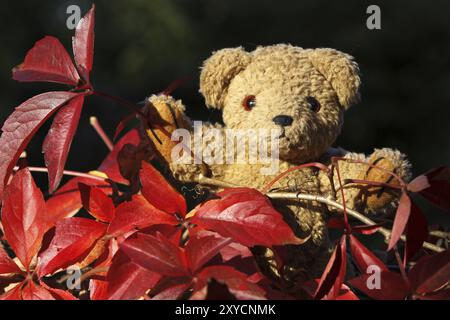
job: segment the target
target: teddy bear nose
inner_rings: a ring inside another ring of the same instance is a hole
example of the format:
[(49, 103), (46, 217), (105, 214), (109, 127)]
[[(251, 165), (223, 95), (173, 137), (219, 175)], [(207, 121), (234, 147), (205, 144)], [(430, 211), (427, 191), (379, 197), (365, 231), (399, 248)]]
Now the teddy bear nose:
[(282, 126), (288, 126), (292, 124), (293, 120), (293, 118), (289, 116), (285, 115), (279, 115), (277, 116), (276, 116), (272, 119), (275, 124)]

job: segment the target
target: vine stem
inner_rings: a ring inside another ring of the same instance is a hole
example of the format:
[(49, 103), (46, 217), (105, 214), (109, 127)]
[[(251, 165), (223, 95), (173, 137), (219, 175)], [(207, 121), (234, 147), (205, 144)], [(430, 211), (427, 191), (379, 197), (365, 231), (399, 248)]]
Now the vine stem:
[[(62, 174), (69, 176), (85, 178), (101, 181), (104, 182), (108, 180), (106, 179), (93, 174), (80, 172), (68, 170), (64, 170)], [(31, 167), (26, 167), (29, 171), (34, 172), (44, 173), (48, 173), (48, 169), (44, 167), (37, 167), (29, 166)], [(20, 169), (18, 166), (14, 166), (14, 171), (16, 171)]]
[[(290, 192), (270, 192), (265, 195), (272, 199), (287, 199), (313, 201), (331, 206), (343, 212), (345, 206), (331, 199), (319, 195), (305, 194)], [(216, 186), (216, 187), (227, 188), (239, 187), (238, 185), (206, 177), (199, 175), (198, 179), (198, 183), (205, 185)], [(364, 215), (347, 207), (345, 209), (348, 215), (368, 225), (377, 225), (377, 223)], [(388, 242), (392, 234), (391, 230), (380, 226), (376, 231), (385, 237), (385, 242)], [(437, 252), (441, 252), (445, 249), (431, 243), (424, 242), (422, 247)], [(402, 241), (406, 241), (406, 238), (403, 234), (400, 238)]]

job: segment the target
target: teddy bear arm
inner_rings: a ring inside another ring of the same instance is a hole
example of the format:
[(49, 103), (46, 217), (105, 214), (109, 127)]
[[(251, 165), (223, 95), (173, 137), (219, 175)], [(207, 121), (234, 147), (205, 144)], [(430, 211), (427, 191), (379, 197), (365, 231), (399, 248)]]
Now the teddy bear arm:
[[(369, 185), (362, 183), (351, 183), (351, 180), (363, 180), (378, 183), (382, 183), (399, 186), (400, 182), (390, 172), (394, 173), (406, 182), (410, 176), (410, 165), (405, 156), (405, 155), (396, 150), (387, 148), (377, 149), (367, 157), (363, 154), (353, 153), (348, 153), (343, 157), (352, 160), (362, 161), (372, 166), (360, 162), (344, 161), (339, 161), (339, 169), (340, 179), (343, 186), (344, 196), (347, 207), (365, 213), (376, 213), (385, 212), (389, 209), (394, 207), (398, 200), (400, 194), (398, 190), (387, 187)], [(332, 195), (332, 185), (330, 180), (326, 174), (322, 174), (321, 181), (321, 190), (323, 194)], [(336, 201), (342, 204), (342, 194), (336, 168), (333, 173), (333, 179)]]
[[(169, 167), (175, 178), (183, 182), (193, 182), (197, 181), (200, 174), (209, 175), (210, 169), (208, 165), (201, 161), (196, 161), (191, 157), (193, 148), (193, 139), (183, 141), (188, 136), (192, 137), (192, 125), (191, 121), (185, 114), (185, 108), (180, 100), (176, 100), (170, 96), (161, 94), (149, 96), (146, 111), (149, 116), (150, 120), (155, 127), (153, 130), (146, 130), (148, 136), (154, 147), (154, 149), (160, 162)], [(191, 159), (176, 156), (182, 154)]]

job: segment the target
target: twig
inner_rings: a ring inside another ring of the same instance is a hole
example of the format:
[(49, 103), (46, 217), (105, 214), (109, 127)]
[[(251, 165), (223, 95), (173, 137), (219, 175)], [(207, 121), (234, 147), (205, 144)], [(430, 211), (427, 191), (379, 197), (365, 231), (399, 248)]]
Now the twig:
[(92, 269), (82, 274), (77, 280), (74, 284), (74, 287), (83, 282), (87, 279), (92, 276), (100, 273), (107, 272), (109, 269), (108, 265), (103, 267), (100, 267)]
[[(290, 192), (270, 192), (265, 194), (272, 199), (287, 199), (313, 201), (328, 205), (342, 211), (344, 210), (344, 206), (341, 204), (331, 199), (318, 195), (305, 194)], [(228, 188), (239, 187), (238, 185), (206, 177), (202, 175), (199, 175), (197, 182), (204, 185), (214, 186), (222, 188)], [(376, 225), (377, 223), (364, 215), (350, 208), (346, 208), (346, 212), (351, 216), (368, 225)], [(442, 252), (444, 249), (436, 245), (424, 241), (423, 247), (436, 252)], [(388, 242), (391, 236), (391, 230), (381, 227), (376, 230), (385, 237), (385, 242)], [(402, 241), (406, 241), (406, 238), (403, 234), (400, 238)]]
[(445, 239), (448, 240), (450, 240), (450, 233), (442, 231), (436, 230), (435, 231), (431, 231), (430, 234), (432, 236)]
[(102, 127), (97, 118), (97, 117), (92, 116), (94, 117), (90, 117), (90, 124), (94, 129), (100, 137), (110, 151), (112, 151), (114, 146), (112, 142), (106, 134)]
[[(301, 200), (314, 201), (328, 205), (336, 208), (343, 211), (344, 207), (339, 203), (330, 199), (318, 195), (302, 194), (293, 193), (285, 192), (278, 192), (276, 193), (267, 193), (266, 195), (272, 199), (296, 199)], [(372, 220), (364, 215), (350, 208), (346, 208), (347, 213), (351, 216), (368, 225), (376, 225), (377, 223)], [(390, 238), (391, 232), (388, 228), (379, 227), (376, 231), (384, 236), (386, 243)], [(445, 250), (440, 247), (430, 243), (424, 241), (423, 247), (436, 252), (441, 252)], [(406, 238), (403, 234), (400, 239), (406, 242)]]

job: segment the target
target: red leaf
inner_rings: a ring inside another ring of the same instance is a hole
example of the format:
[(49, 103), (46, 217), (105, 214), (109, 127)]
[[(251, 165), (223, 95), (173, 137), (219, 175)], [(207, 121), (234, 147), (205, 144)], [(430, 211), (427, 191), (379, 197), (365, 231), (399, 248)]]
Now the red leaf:
[(77, 298), (73, 296), (70, 292), (64, 290), (52, 288), (47, 285), (42, 281), (39, 281), (40, 285), (45, 289), (57, 300), (78, 300)]
[(329, 220), (327, 224), (328, 228), (333, 229), (345, 229), (345, 223), (343, 219), (339, 218), (336, 218), (334, 217), (330, 219)]
[(425, 256), (420, 259), (409, 272), (408, 276), (416, 293), (421, 294), (430, 293), (442, 287), (450, 281), (450, 250), (445, 251), (431, 256)]
[(39, 255), (40, 259), (38, 265), (38, 273), (40, 277), (50, 274), (59, 269), (67, 267), (83, 259), (86, 254), (88, 254), (98, 239), (105, 235), (106, 225), (89, 219), (72, 217), (58, 221), (55, 227), (55, 234), (48, 248)]
[(262, 194), (256, 190), (248, 188), (235, 188), (225, 190), (216, 194), (221, 198), (208, 201), (196, 208), (196, 212), (192, 222), (204, 228), (212, 230), (220, 234), (225, 237), (230, 237), (235, 241), (249, 247), (257, 245), (270, 247), (274, 245), (295, 244), (303, 244), (308, 239), (300, 239), (296, 237), (291, 229), (282, 218), (281, 214), (274, 209), (268, 199)]
[(85, 80), (89, 83), (89, 74), (92, 70), (94, 49), (94, 29), (95, 21), (94, 17), (95, 11), (95, 5), (93, 5), (86, 15), (80, 20), (76, 28), (75, 36), (72, 40), (73, 44), (73, 49), (76, 65), (80, 73)]
[(120, 247), (131, 259), (134, 262), (149, 270), (163, 275), (174, 276), (182, 276), (189, 275), (184, 259), (184, 255), (182, 249), (175, 245), (166, 238), (160, 234), (154, 236), (138, 233), (129, 238), (122, 243)]
[(22, 289), (22, 300), (55, 300), (55, 299), (49, 291), (42, 287), (38, 285), (37, 285), (32, 281), (28, 281)]
[(29, 50), (23, 63), (13, 69), (13, 79), (22, 82), (41, 81), (61, 83), (76, 86), (78, 83), (80, 78), (76, 70), (68, 53), (58, 39), (50, 36), (47, 36), (36, 42), (32, 49)]
[(356, 226), (352, 226), (352, 233), (358, 234), (369, 235), (375, 233), (381, 226), (381, 224), (377, 224), (373, 225), (366, 225)]
[(88, 185), (83, 183), (79, 183), (79, 188), (83, 205), (86, 210), (93, 216), (97, 219), (105, 222), (109, 222), (113, 221), (115, 208), (112, 199), (107, 196), (100, 188), (94, 187)]
[(434, 292), (430, 294), (419, 296), (415, 296), (415, 298), (423, 300), (450, 300), (450, 289), (443, 289), (445, 290), (440, 290), (436, 292)]
[(335, 299), (336, 300), (361, 300), (355, 295), (356, 294), (349, 289), (344, 283), (339, 294)]
[(190, 234), (189, 242), (185, 248), (186, 257), (191, 271), (194, 274), (205, 264), (220, 252), (221, 249), (228, 245), (232, 242), (232, 238), (225, 238), (215, 233), (206, 231), (202, 231)]
[(227, 286), (230, 293), (238, 299), (245, 300), (262, 300), (266, 299), (264, 290), (257, 285), (247, 280), (248, 276), (245, 274), (240, 272), (229, 266), (211, 266), (203, 269), (197, 276), (197, 281), (194, 287), (194, 292), (191, 299), (203, 299), (208, 295), (207, 288), (208, 283), (213, 279), (214, 279), (218, 282)]
[(109, 194), (111, 193), (111, 188), (108, 183), (100, 180), (88, 178), (75, 177), (58, 189), (46, 202), (48, 226), (50, 229), (58, 220), (70, 217), (76, 214), (82, 207), (82, 201), (78, 187), (79, 183), (97, 187), (105, 191)]
[(350, 238), (350, 248), (352, 256), (354, 259), (357, 266), (361, 273), (366, 273), (369, 266), (373, 266), (374, 265), (378, 267), (383, 271), (388, 271), (388, 269), (382, 261), (374, 254), (368, 249), (354, 236), (350, 234), (349, 240)]
[(252, 254), (249, 248), (238, 243), (234, 242), (233, 242), (221, 249), (220, 254), (222, 258), (223, 261), (226, 262), (236, 257), (244, 258), (251, 257), (252, 257)]
[(95, 300), (127, 300), (136, 299), (144, 295), (147, 290), (152, 288), (159, 280), (161, 276), (142, 267), (134, 263), (123, 253), (119, 251), (114, 257), (110, 268), (107, 274), (104, 292), (102, 295), (97, 295)]
[[(373, 299), (380, 300), (403, 300), (408, 294), (408, 287), (400, 274), (388, 271), (382, 271), (379, 275), (373, 274), (364, 274), (356, 278), (354, 278), (348, 281), (350, 285), (356, 288), (361, 291), (368, 296)], [(376, 286), (376, 281), (371, 280), (375, 277), (379, 277), (379, 286)]]
[(69, 100), (79, 94), (72, 92), (47, 92), (31, 98), (20, 105), (15, 110), (8, 118), (5, 122), (2, 128), (3, 133), (0, 138), (0, 200), (2, 197), (4, 187), (7, 183), (14, 166), (20, 155), (34, 134), (39, 128), (59, 107), (63, 105)]
[[(366, 235), (375, 233), (382, 226), (379, 224), (376, 224), (372, 225), (362, 225), (352, 226), (352, 233), (357, 234), (362, 234)], [(339, 218), (331, 218), (328, 222), (328, 228), (335, 229), (345, 229), (345, 223), (343, 219)]]
[(125, 202), (116, 207), (115, 216), (108, 229), (108, 234), (115, 237), (138, 228), (139, 229), (154, 225), (163, 224), (175, 225), (179, 223), (175, 216), (167, 214), (167, 213), (156, 208), (140, 195), (134, 195), (131, 201)]
[(347, 236), (343, 235), (339, 243), (336, 247), (323, 273), (318, 286), (314, 295), (314, 299), (335, 299), (339, 294), (343, 283), (346, 270), (346, 237)]
[(401, 196), (398, 208), (395, 217), (390, 240), (388, 247), (388, 251), (392, 249), (400, 238), (405, 228), (410, 216), (411, 210), (411, 201), (407, 193), (405, 191)]
[(188, 281), (188, 282), (176, 284), (167, 288), (160, 292), (156, 295), (151, 298), (153, 300), (176, 300), (180, 298), (192, 285), (191, 281)]
[[(359, 298), (351, 291), (349, 287), (344, 284), (343, 283), (340, 289), (339, 294), (334, 300), (359, 300)], [(316, 291), (320, 281), (320, 279), (316, 279), (309, 281), (302, 285), (302, 289), (308, 294), (308, 296), (312, 298), (314, 296), (314, 292)]]
[(128, 181), (121, 175), (118, 162), (118, 155), (121, 150), (126, 144), (139, 145), (140, 141), (139, 133), (137, 129), (133, 129), (128, 132), (115, 144), (113, 149), (101, 164), (98, 170), (103, 172), (107, 174), (110, 179), (118, 183), (128, 184)]
[(28, 270), (30, 263), (39, 250), (46, 229), (45, 214), (45, 202), (42, 194), (35, 184), (31, 174), (28, 169), (22, 169), (15, 174), (10, 184), (5, 190), (5, 197), (2, 210), (2, 220), (5, 237), (9, 244), (24, 267)]
[(71, 100), (56, 114), (51, 127), (43, 143), (42, 151), (44, 154), (46, 167), (48, 168), (49, 182), (49, 192), (52, 193), (58, 186), (61, 180), (70, 147), (77, 128), (81, 113), (84, 100), (84, 95), (79, 95)]
[(408, 185), (408, 189), (413, 192), (418, 192), (425, 198), (434, 204), (442, 209), (450, 212), (450, 167), (443, 166), (432, 170), (420, 176), (415, 179)]
[(21, 291), (23, 283), (20, 283), (2, 295), (0, 296), (0, 300), (22, 300)]
[(142, 162), (142, 167), (139, 174), (142, 187), (141, 191), (144, 197), (152, 204), (156, 207), (170, 214), (178, 213), (184, 217), (186, 213), (186, 204), (185, 200), (165, 179), (155, 168), (146, 162)]
[(11, 259), (3, 248), (1, 244), (0, 245), (0, 274), (18, 273), (19, 274), (22, 272), (15, 262)]
[(428, 225), (427, 221), (425, 217), (418, 206), (413, 202), (411, 202), (411, 213), (407, 224), (406, 231), (406, 240), (404, 254), (404, 264), (412, 258), (416, 252), (418, 252), (422, 248), (423, 242), (427, 239), (428, 235)]

